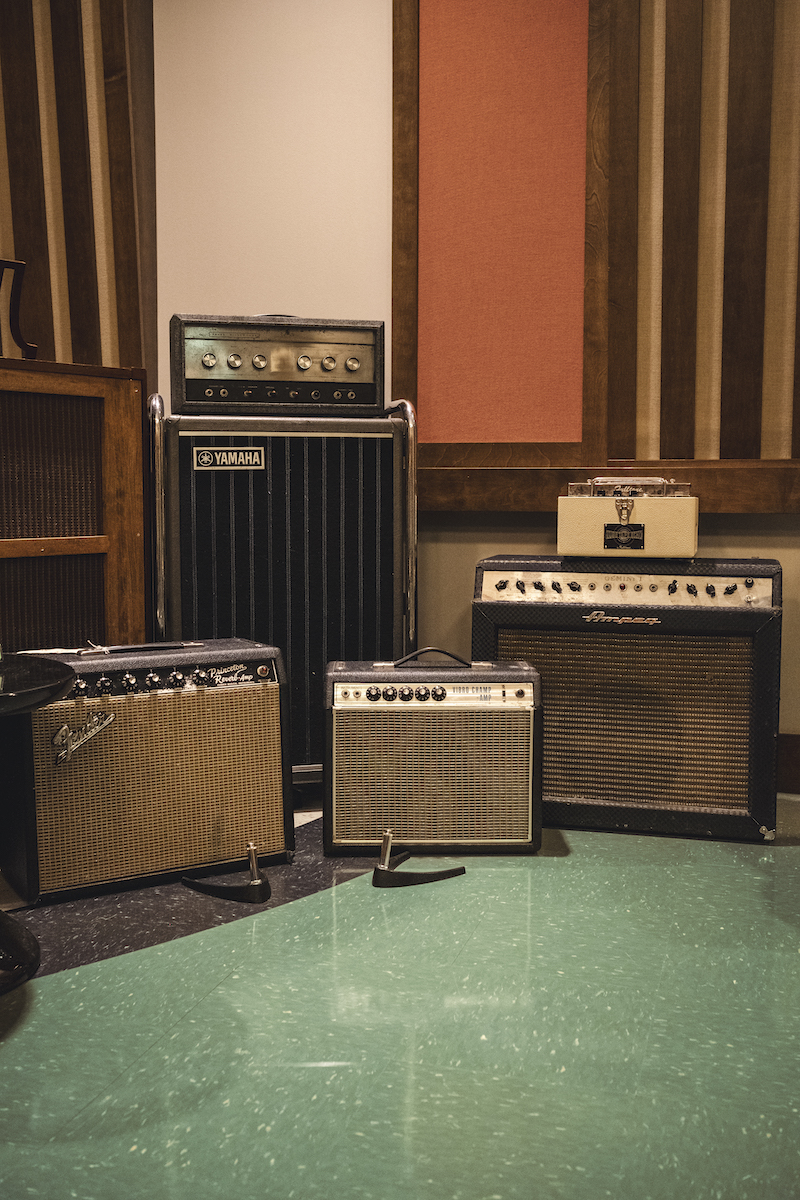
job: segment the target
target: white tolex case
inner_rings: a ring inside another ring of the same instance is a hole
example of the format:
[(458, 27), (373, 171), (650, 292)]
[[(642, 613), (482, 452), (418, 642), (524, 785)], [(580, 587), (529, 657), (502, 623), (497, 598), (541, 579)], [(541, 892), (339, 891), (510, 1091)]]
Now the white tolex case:
[[(635, 496), (626, 523), (622, 524), (614, 496), (573, 495), (558, 497), (557, 553), (566, 556), (652, 557), (689, 558), (697, 555), (699, 498), (690, 496)], [(625, 545), (626, 534), (621, 534), (617, 544), (611, 547), (606, 546), (606, 527), (620, 528), (631, 528), (629, 545)]]

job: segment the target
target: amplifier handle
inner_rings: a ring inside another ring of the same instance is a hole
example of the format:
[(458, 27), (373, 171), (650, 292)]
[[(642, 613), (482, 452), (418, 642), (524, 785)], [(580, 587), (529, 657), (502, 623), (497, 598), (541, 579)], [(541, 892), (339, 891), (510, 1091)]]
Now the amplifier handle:
[(397, 660), (392, 665), (396, 668), (412, 660), (416, 660), (421, 655), (430, 652), (440, 653), (445, 655), (467, 668), (471, 668), (473, 664), (457, 655), (451, 652), (438, 647), (431, 646), (416, 650)]
[(154, 524), (154, 540), (153, 563), (155, 583), (154, 610), (154, 631), (157, 638), (162, 641), (166, 636), (166, 604), (165, 600), (166, 582), (165, 516), (164, 403), (160, 394), (154, 393), (148, 398), (148, 411), (151, 433), (151, 464), (153, 484)]
[(407, 425), (406, 440), (406, 503), (405, 507), (406, 527), (406, 548), (407, 630), (406, 645), (412, 648), (416, 646), (417, 634), (417, 476), (417, 428), (415, 410), (412, 404), (403, 398), (394, 402), (388, 412), (398, 411), (402, 413)]

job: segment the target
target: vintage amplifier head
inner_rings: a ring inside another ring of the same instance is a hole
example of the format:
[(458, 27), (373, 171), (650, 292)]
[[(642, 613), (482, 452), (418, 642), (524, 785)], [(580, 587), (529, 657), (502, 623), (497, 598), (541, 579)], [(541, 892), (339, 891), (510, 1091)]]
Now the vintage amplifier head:
[(66, 698), (25, 715), (7, 717), (0, 725), (0, 750), (4, 763), (2, 868), (13, 887), (27, 899), (245, 860), (250, 840), (263, 861), (286, 860), (294, 845), (286, 676), (278, 649), (238, 638), (215, 641), (115, 648), (89, 653), (46, 651), (46, 657), (68, 663), (77, 674), (75, 685)]
[(248, 317), (175, 315), (170, 322), (172, 412), (178, 414), (218, 415), (335, 416), (366, 417), (380, 415), (384, 409), (384, 323), (377, 321), (349, 321), (272, 315)]
[(328, 664), (325, 681), (326, 731), (324, 835), (326, 854), (367, 854), (378, 851), (386, 828), (392, 829), (393, 845), (423, 853), (535, 853), (541, 842), (540, 791), (540, 684), (538, 670), (523, 662), (421, 665), (402, 663), (336, 662)]

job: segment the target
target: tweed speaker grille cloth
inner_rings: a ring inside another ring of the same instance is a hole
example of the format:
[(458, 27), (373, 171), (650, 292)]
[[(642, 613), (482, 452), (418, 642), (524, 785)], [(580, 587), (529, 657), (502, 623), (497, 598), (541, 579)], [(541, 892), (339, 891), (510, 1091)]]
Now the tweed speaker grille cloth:
[(502, 629), (498, 638), (499, 659), (528, 659), (540, 672), (542, 681), (543, 733), (543, 799), (583, 799), (596, 802), (679, 807), (716, 807), (748, 811), (752, 666), (752, 640), (742, 637), (649, 634), (645, 632), (575, 631)]
[[(247, 841), (253, 840), (261, 854), (277, 853), (285, 849), (278, 684), (264, 684), (61, 701), (32, 714), (40, 888), (41, 893), (245, 858)], [(51, 737), (63, 724), (79, 731), (99, 712), (114, 713), (115, 721), (76, 749), (71, 759), (57, 766)]]
[(340, 843), (380, 842), (386, 827), (391, 827), (395, 842), (444, 843), (529, 843), (532, 836), (532, 754), (533, 722), (532, 711), (429, 710), (417, 713), (376, 710), (334, 712), (333, 842)]

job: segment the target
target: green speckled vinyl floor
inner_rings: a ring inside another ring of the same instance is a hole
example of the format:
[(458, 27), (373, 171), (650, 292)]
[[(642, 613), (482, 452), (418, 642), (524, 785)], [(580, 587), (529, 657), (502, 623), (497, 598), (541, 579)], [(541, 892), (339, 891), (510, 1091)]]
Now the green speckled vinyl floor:
[[(783, 1200), (800, 1195), (800, 845), (756, 846), (548, 829), (542, 854), (534, 858), (465, 858), (465, 876), (414, 888), (374, 889), (368, 874), (301, 900), (165, 944), (35, 980), (0, 1000), (0, 1195), (6, 1200), (158, 1200), (360, 1198), (375, 1200), (667, 1200)], [(441, 864), (417, 859), (407, 865), (425, 869)]]

